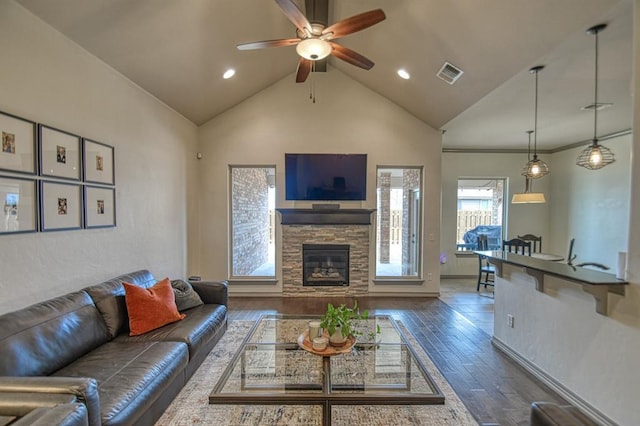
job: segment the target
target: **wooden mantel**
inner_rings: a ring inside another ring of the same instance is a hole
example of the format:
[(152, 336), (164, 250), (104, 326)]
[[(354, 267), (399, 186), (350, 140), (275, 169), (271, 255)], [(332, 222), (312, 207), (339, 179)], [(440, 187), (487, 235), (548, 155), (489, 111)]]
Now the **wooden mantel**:
[(281, 225), (371, 225), (371, 214), (376, 210), (370, 209), (309, 209), (287, 208), (277, 209), (281, 216)]

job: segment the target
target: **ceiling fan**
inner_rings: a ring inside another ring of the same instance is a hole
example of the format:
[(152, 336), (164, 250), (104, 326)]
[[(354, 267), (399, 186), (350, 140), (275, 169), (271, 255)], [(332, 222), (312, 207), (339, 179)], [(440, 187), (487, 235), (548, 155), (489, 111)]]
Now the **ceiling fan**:
[(238, 50), (249, 50), (296, 45), (296, 50), (300, 57), (296, 75), (296, 82), (301, 83), (305, 81), (312, 69), (314, 62), (325, 58), (330, 55), (356, 66), (368, 70), (375, 66), (372, 61), (360, 54), (350, 49), (332, 41), (362, 30), (379, 23), (387, 17), (381, 9), (368, 11), (342, 20), (329, 26), (319, 23), (310, 23), (308, 19), (292, 0), (275, 0), (286, 16), (297, 28), (297, 38), (270, 40), (238, 44)]

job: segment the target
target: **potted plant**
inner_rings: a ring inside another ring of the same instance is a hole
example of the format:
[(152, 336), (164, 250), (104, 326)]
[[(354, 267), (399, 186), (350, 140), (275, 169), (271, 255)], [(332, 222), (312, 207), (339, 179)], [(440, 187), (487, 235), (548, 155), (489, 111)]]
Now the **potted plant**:
[(356, 301), (352, 309), (343, 304), (335, 307), (329, 302), (327, 310), (322, 317), (320, 326), (327, 331), (329, 338), (329, 343), (333, 346), (342, 346), (347, 343), (349, 336), (354, 336), (360, 333), (354, 327), (354, 321), (359, 320), (363, 320), (368, 318), (368, 311), (359, 312)]

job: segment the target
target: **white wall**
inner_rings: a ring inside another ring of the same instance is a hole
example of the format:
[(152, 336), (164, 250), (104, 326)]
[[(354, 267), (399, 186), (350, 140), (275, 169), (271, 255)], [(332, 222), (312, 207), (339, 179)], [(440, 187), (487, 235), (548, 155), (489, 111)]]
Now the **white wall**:
[[(524, 192), (525, 178), (519, 174), (527, 160), (526, 153), (509, 154), (505, 153), (462, 153), (444, 152), (442, 156), (442, 219), (441, 250), (447, 253), (448, 262), (441, 267), (441, 275), (446, 276), (477, 276), (478, 266), (477, 256), (473, 255), (455, 256), (456, 245), (457, 207), (457, 186), (459, 178), (507, 178), (504, 203), (506, 203), (507, 213), (505, 220), (505, 238), (514, 238), (518, 235), (529, 233), (542, 236), (546, 251), (546, 242), (550, 238), (549, 221), (549, 203), (541, 204), (511, 204), (512, 194)], [(550, 176), (533, 181), (533, 191), (545, 193), (547, 199), (549, 196)], [(547, 156), (540, 155), (541, 159), (547, 162)]]
[(626, 135), (602, 142), (615, 152), (616, 162), (595, 172), (575, 166), (575, 159), (584, 146), (541, 156), (549, 165), (551, 173), (546, 177), (533, 181), (533, 191), (545, 193), (547, 204), (510, 204), (513, 193), (524, 191), (524, 178), (519, 174), (526, 161), (526, 154), (494, 153), (463, 153), (445, 152), (442, 156), (443, 166), (442, 209), (442, 234), (441, 249), (448, 254), (448, 262), (440, 268), (443, 276), (477, 275), (477, 258), (473, 256), (455, 256), (457, 197), (457, 179), (467, 177), (495, 177), (508, 179), (506, 236), (510, 238), (527, 233), (542, 235), (544, 252), (567, 256), (570, 238), (576, 238), (574, 253), (578, 255), (575, 262), (597, 262), (607, 265), (614, 270), (617, 263), (617, 252), (627, 250), (629, 223), (629, 204), (631, 161), (631, 135)]
[(576, 238), (574, 252), (577, 256), (574, 263), (587, 262), (598, 262), (609, 266), (614, 271), (617, 264), (617, 252), (626, 251), (628, 246), (631, 157), (632, 135), (628, 135), (601, 142), (614, 152), (616, 161), (602, 169), (591, 171), (575, 165), (576, 157), (587, 145), (555, 153), (551, 158), (550, 166), (553, 171), (549, 203), (551, 210), (549, 250), (558, 253), (566, 255), (570, 238)]
[[(284, 153), (290, 152), (333, 153), (368, 153), (367, 201), (342, 203), (343, 207), (360, 208), (375, 208), (376, 165), (424, 166), (425, 189), (423, 193), (425, 222), (423, 260), (425, 273), (432, 272), (435, 279), (422, 286), (371, 286), (371, 291), (389, 290), (398, 291), (438, 292), (440, 193), (440, 176), (441, 134), (394, 104), (365, 88), (334, 68), (330, 68), (329, 72), (314, 74), (317, 100), (315, 104), (309, 100), (309, 84), (295, 84), (293, 75), (287, 77), (202, 126), (199, 132), (200, 149), (203, 153), (200, 178), (202, 183), (199, 227), (201, 246), (197, 253), (200, 264), (189, 273), (197, 273), (208, 279), (227, 278), (229, 273), (227, 261), (228, 245), (228, 165), (276, 165), (277, 208), (294, 207), (311, 208), (310, 203), (284, 201)], [(231, 285), (231, 292), (281, 291), (280, 284), (275, 286)], [(433, 242), (425, 237), (434, 234)]]
[(92, 284), (119, 274), (147, 267), (159, 278), (165, 276), (180, 277), (186, 273), (187, 216), (194, 217), (185, 206), (193, 204), (186, 194), (196, 186), (195, 157), (197, 130), (195, 126), (12, 1), (2, 0), (0, 4), (0, 50), (3, 64), (0, 68), (0, 110), (115, 146), (117, 228), (8, 235), (0, 235), (0, 313), (12, 310)]
[[(516, 268), (505, 266), (506, 275), (496, 280), (494, 337), (527, 363), (555, 379), (563, 388), (619, 425), (634, 425), (638, 423), (638, 382), (640, 374), (640, 199), (638, 195), (640, 186), (640, 161), (631, 154), (631, 180), (628, 241), (629, 261), (629, 283), (625, 296), (609, 295), (609, 316), (596, 314), (594, 299), (577, 285), (563, 280), (550, 278), (545, 279), (545, 293), (535, 292), (533, 279)], [(636, 0), (634, 11), (634, 81), (632, 87), (634, 91), (634, 128), (640, 128), (640, 80), (638, 72), (640, 64), (640, 2)], [(592, 195), (594, 202), (604, 199), (609, 206), (609, 185)], [(624, 165), (627, 159), (623, 151), (618, 154), (619, 143), (604, 144), (616, 152), (617, 160)], [(636, 132), (632, 137), (632, 152), (637, 153), (640, 149), (640, 135)], [(613, 165), (589, 175), (592, 185), (601, 178), (600, 173)], [(506, 327), (507, 313), (515, 316), (514, 328)], [(612, 221), (623, 217), (614, 204)], [(609, 182), (615, 192), (620, 190), (615, 183)], [(619, 246), (611, 247), (606, 251), (612, 251), (623, 245), (621, 240)], [(580, 257), (586, 257), (587, 251), (580, 251)]]

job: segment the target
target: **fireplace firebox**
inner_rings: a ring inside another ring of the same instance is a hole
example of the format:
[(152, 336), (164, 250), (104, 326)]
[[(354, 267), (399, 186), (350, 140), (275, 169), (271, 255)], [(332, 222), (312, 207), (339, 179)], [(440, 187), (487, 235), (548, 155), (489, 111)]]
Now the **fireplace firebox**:
[(303, 286), (349, 286), (349, 245), (339, 244), (303, 244)]

